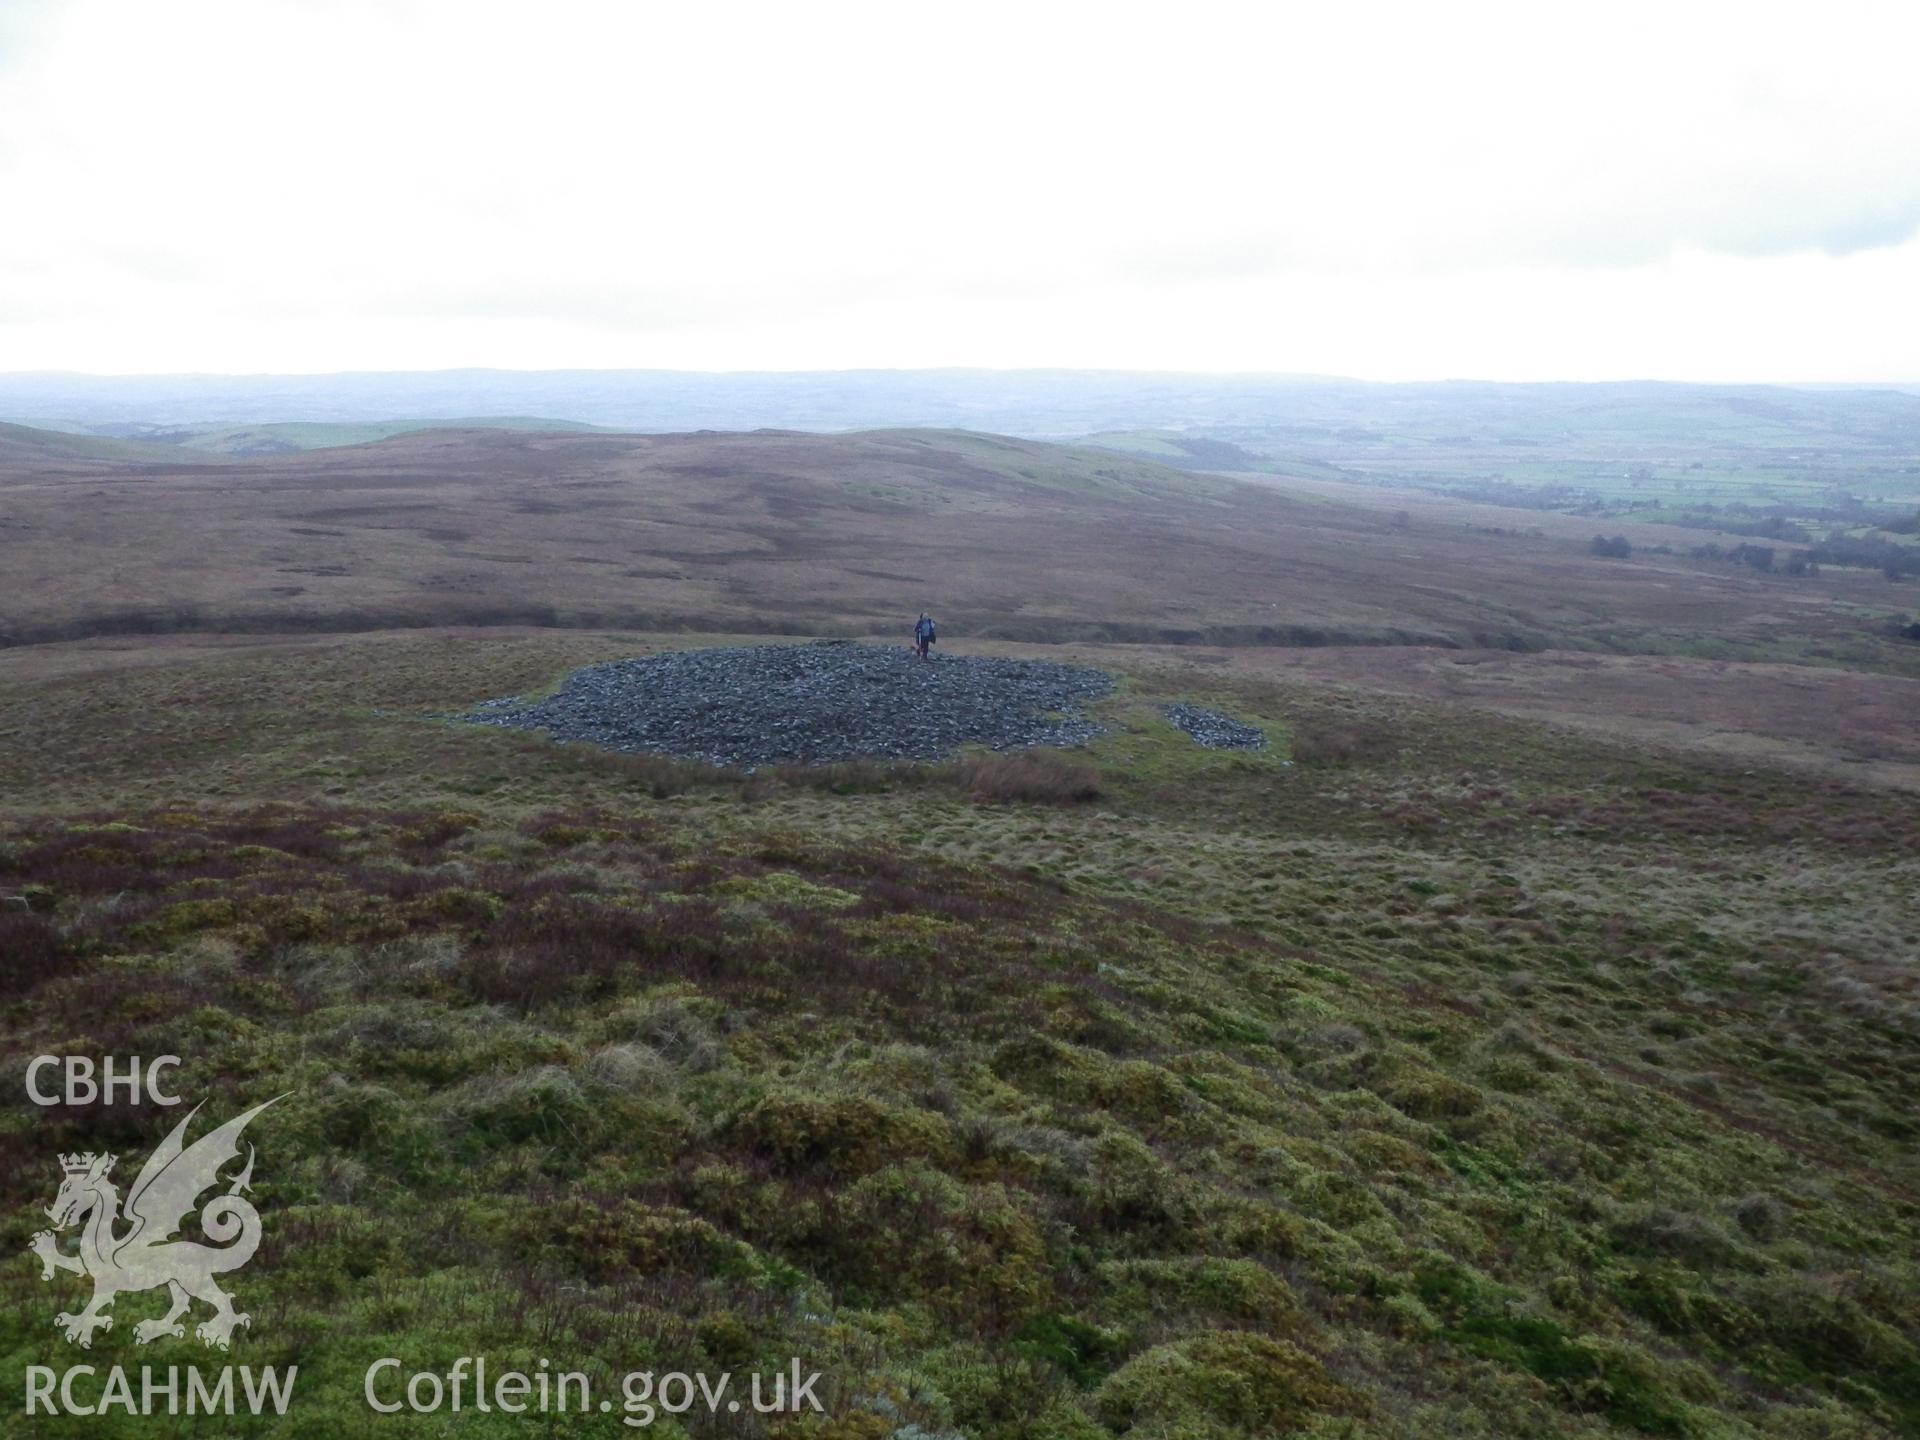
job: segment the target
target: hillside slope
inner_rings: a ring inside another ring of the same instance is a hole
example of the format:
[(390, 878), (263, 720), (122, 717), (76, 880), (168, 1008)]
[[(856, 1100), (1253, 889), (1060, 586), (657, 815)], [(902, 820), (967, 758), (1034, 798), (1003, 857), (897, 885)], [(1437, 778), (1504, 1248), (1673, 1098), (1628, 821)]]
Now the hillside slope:
[(0, 637), (12, 643), (95, 633), (190, 629), (347, 630), (466, 622), (822, 633), (893, 631), (924, 607), (938, 611), (950, 635), (1315, 644), (1349, 642), (1698, 651), (1767, 659), (1836, 658), (1887, 668), (1920, 663), (1920, 652), (1882, 642), (1873, 620), (1888, 612), (1889, 587), (1854, 571), (1797, 579), (1648, 553), (1626, 562), (1592, 558), (1576, 538), (1500, 527), (1404, 517), (1105, 453), (961, 432), (889, 431), (830, 436), (772, 432), (648, 436), (429, 431), (353, 448), (205, 461), (173, 451), (165, 468), (0, 460), (0, 560), (17, 582), (0, 601)]
[(102, 468), (120, 470), (130, 466), (178, 464), (182, 457), (170, 446), (141, 440), (57, 431), (0, 422), (0, 474), (19, 476), (50, 473), (72, 473)]
[(590, 432), (598, 428), (581, 422), (526, 416), (432, 418), (397, 418), (356, 422), (291, 421), (239, 426), (221, 424), (172, 426), (146, 424), (96, 425), (90, 433), (182, 447), (191, 450), (234, 455), (267, 455), (362, 444), (432, 429), (492, 429), (547, 433)]
[[(1909, 1096), (1920, 1053), (1920, 982), (1912, 963), (1920, 826), (1915, 799), (1597, 741), (1530, 723), (1135, 654), (1078, 764), (1099, 768), (1097, 801), (1006, 788), (992, 767), (731, 774), (443, 721), (486, 696), (542, 690), (575, 666), (634, 653), (627, 637), (553, 633), (367, 636), (135, 654), (74, 645), (75, 668), (34, 678), (29, 651), (0, 661), (0, 1042), (8, 1054), (180, 1054), (176, 1089), (223, 1118), (281, 1092), (251, 1175), (269, 1241), (234, 1287), (254, 1318), (233, 1363), (302, 1367), (289, 1418), (225, 1425), (231, 1435), (523, 1435), (518, 1416), (367, 1416), (361, 1378), (374, 1356), (442, 1373), (461, 1355), (582, 1369), (607, 1394), (628, 1371), (818, 1369), (825, 1419), (688, 1425), (685, 1434), (788, 1440), (1514, 1440), (1893, 1440), (1920, 1427), (1920, 1137)], [(10, 1367), (59, 1359), (51, 1315), (80, 1282), (44, 1283), (24, 1252), (61, 1177), (55, 1154), (112, 1145), (130, 1169), (176, 1118), (151, 1106), (32, 1111), (14, 1086), (0, 1122), (0, 1355)], [(166, 1302), (128, 1293), (87, 1364), (209, 1363), (199, 1343), (136, 1345), (130, 1330)], [(1259, 755), (1199, 750), (1163, 717), (1175, 699), (1222, 707), (1273, 737)], [(32, 1433), (137, 1437), (166, 1424), (112, 1413)], [(619, 1413), (568, 1415), (566, 1434), (630, 1434)]]

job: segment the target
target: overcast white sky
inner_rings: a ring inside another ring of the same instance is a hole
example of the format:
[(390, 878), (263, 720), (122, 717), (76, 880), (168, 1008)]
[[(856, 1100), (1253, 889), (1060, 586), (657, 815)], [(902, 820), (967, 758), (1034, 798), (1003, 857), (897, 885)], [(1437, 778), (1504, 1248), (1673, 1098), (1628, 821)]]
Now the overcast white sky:
[(1179, 4), (484, 3), (480, 0), (0, 0), (0, 370), (225, 371), (601, 366), (721, 369), (1042, 365), (1337, 373), (1375, 378), (1920, 380), (1920, 5), (1888, 4)]

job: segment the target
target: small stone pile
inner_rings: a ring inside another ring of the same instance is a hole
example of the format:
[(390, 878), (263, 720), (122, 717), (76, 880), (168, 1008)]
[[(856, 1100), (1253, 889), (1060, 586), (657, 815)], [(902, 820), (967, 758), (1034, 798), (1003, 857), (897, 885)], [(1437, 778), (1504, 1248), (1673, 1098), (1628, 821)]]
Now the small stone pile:
[(1219, 712), (1181, 703), (1166, 706), (1164, 712), (1172, 723), (1187, 734), (1199, 745), (1213, 749), (1258, 749), (1265, 746), (1267, 738), (1263, 731), (1240, 723)]

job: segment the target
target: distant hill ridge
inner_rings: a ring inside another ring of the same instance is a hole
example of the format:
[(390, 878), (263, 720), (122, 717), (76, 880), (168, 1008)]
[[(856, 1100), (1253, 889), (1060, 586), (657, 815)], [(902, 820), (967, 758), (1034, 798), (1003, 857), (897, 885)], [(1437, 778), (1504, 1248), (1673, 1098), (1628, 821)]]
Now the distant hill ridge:
[(40, 426), (6, 425), (19, 447), (104, 459), (173, 458), (146, 454), (146, 446), (158, 450), (183, 449), (207, 454), (270, 455), (369, 443), (430, 429), (495, 429), (545, 433), (588, 432), (600, 428), (577, 421), (528, 416), (464, 416), (447, 418), (407, 418), (362, 422), (291, 421), (248, 425), (165, 425), (141, 421), (82, 424), (75, 422), (43, 422)]
[(1179, 469), (1131, 455), (958, 430), (632, 434), (436, 428), (353, 446), (253, 457), (7, 428), (0, 445), (0, 645), (154, 631), (348, 631), (479, 624), (757, 634), (898, 635), (923, 608), (941, 618), (943, 638), (1261, 645), (1405, 644), (1512, 649), (1666, 650), (1677, 612), (1725, 654), (1771, 656), (1801, 646), (1861, 645), (1863, 603), (1885, 604), (1886, 582), (1878, 574), (1828, 575), (1817, 585), (1652, 552), (1662, 535), (1691, 547), (1702, 532), (1640, 528), (1632, 559), (1595, 558), (1584, 522), (1480, 507), (1522, 528), (1399, 516), (1379, 508)]
[(777, 427), (821, 431), (907, 426), (958, 427), (1048, 439), (1120, 430), (1305, 427), (1308, 431), (1408, 427), (1438, 436), (1460, 433), (1657, 438), (1756, 420), (1781, 432), (1772, 438), (1920, 442), (1920, 396), (1894, 388), (1808, 388), (1632, 382), (1531, 384), (1476, 382), (1382, 384), (1324, 377), (1059, 370), (965, 370), (705, 373), (652, 370), (473, 370), (273, 376), (96, 376), (54, 373), (0, 374), (0, 417), (91, 426), (159, 425), (209, 429), (291, 422), (354, 424), (435, 421), (510, 423), (527, 416), (645, 431)]

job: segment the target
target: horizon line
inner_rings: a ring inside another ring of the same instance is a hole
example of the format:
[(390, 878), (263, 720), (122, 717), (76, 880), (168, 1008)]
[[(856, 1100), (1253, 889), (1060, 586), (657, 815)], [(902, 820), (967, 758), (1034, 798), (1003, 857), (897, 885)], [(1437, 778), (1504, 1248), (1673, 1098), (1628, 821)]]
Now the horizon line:
[(134, 381), (153, 380), (323, 380), (368, 377), (619, 375), (674, 376), (709, 378), (826, 376), (1071, 375), (1106, 377), (1184, 377), (1200, 380), (1246, 380), (1298, 384), (1346, 384), (1383, 387), (1429, 385), (1548, 386), (1652, 385), (1699, 388), (1760, 388), (1797, 390), (1852, 389), (1920, 389), (1920, 377), (1837, 380), (1783, 379), (1760, 380), (1676, 379), (1634, 374), (1604, 379), (1535, 378), (1522, 380), (1460, 375), (1423, 378), (1380, 379), (1311, 371), (1106, 367), (1057, 365), (973, 366), (841, 366), (814, 368), (739, 368), (719, 369), (655, 366), (458, 366), (312, 370), (267, 370), (97, 371), (56, 368), (0, 371), (0, 382), (27, 380)]

